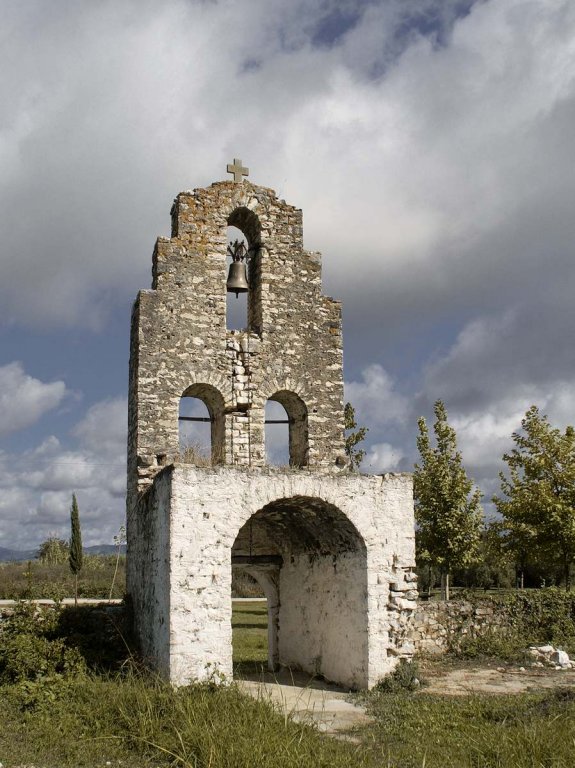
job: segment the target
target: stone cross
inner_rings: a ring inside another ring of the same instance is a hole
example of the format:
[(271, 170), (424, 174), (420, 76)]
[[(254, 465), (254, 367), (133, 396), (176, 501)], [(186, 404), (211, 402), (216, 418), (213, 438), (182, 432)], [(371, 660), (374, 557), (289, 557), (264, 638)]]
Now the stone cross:
[(227, 172), (233, 174), (234, 178), (234, 182), (242, 182), (242, 176), (248, 176), (249, 172), (248, 168), (242, 166), (242, 162), (241, 159), (234, 158), (233, 164), (227, 164)]

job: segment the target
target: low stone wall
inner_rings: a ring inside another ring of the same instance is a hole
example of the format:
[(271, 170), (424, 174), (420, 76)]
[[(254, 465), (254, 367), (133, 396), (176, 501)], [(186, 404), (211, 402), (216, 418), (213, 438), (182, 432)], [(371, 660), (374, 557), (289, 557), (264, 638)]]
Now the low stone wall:
[(418, 653), (433, 654), (441, 654), (456, 645), (460, 639), (466, 636), (477, 637), (497, 627), (503, 631), (508, 625), (507, 617), (503, 606), (490, 600), (475, 602), (453, 600), (448, 602), (430, 602), (420, 601), (416, 610), (412, 629), (410, 633), (410, 639)]

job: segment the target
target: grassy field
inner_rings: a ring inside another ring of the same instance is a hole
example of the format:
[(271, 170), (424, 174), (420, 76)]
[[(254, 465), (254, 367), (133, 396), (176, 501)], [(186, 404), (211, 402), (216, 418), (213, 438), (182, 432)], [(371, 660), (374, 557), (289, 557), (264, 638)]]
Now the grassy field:
[(267, 634), (267, 603), (263, 601), (250, 601), (248, 602), (235, 602), (233, 608), (232, 624), (233, 642), (234, 676), (240, 676), (244, 673), (259, 671), (267, 662), (267, 651), (268, 647)]
[[(127, 652), (125, 628), (118, 622), (119, 612), (97, 613), (91, 608), (66, 610), (57, 620), (45, 619), (42, 623), (25, 615), (0, 634), (0, 761), (5, 768), (33, 765), (37, 768), (94, 768), (108, 765), (126, 768), (178, 766), (182, 768), (296, 768), (305, 767), (355, 768), (571, 768), (575, 763), (575, 692), (564, 690), (515, 696), (472, 696), (458, 699), (419, 692), (377, 690), (363, 697), (375, 722), (356, 734), (359, 744), (348, 744), (324, 736), (273, 711), (267, 703), (246, 698), (236, 687), (192, 686), (176, 690), (140, 672)], [(234, 659), (237, 674), (266, 662), (266, 603), (246, 602), (233, 606)]]

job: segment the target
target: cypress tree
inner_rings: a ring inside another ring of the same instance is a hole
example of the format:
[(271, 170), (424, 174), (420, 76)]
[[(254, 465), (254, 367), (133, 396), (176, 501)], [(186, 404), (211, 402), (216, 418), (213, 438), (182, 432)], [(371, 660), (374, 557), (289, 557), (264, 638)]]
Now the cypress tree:
[(78, 505), (75, 494), (73, 493), (71, 511), (71, 536), (69, 548), (69, 567), (75, 578), (75, 605), (77, 605), (78, 593), (78, 575), (81, 570), (83, 562), (83, 555), (81, 533)]

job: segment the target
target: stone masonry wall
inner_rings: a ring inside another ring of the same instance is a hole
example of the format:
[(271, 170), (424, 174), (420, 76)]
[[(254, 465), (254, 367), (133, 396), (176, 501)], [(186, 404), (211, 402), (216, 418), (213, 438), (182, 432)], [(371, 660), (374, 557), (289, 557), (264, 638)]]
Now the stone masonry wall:
[[(412, 481), (409, 475), (362, 476), (349, 472), (344, 446), (341, 304), (321, 294), (321, 256), (303, 249), (302, 211), (278, 199), (274, 191), (248, 182), (223, 182), (178, 195), (173, 205), (171, 238), (158, 238), (153, 256), (152, 289), (140, 291), (132, 312), (129, 393), (127, 525), (128, 551), (127, 584), (142, 652), (161, 673), (177, 684), (210, 678), (215, 670), (232, 676), (231, 615), (231, 567), (251, 567), (269, 594), (271, 666), (283, 661), (354, 687), (370, 687), (414, 651), (408, 632), (415, 607), (414, 540)], [(250, 246), (247, 327), (239, 331), (226, 329), (227, 228), (232, 225), (243, 232)], [(180, 464), (179, 415), (181, 397), (200, 397), (211, 415), (212, 467)], [(288, 414), (290, 467), (282, 470), (265, 467), (265, 407), (268, 400), (280, 402)]]
[[(322, 295), (320, 255), (303, 250), (302, 212), (277, 198), (272, 190), (247, 183), (225, 182), (178, 195), (172, 210), (172, 238), (158, 238), (154, 254), (152, 291), (140, 291), (132, 316), (128, 469), (128, 509), (133, 509), (137, 492), (146, 489), (156, 473), (179, 453), (178, 412), (180, 398), (191, 385), (208, 385), (222, 395), (225, 421), (223, 463), (258, 466), (265, 464), (264, 425), (266, 400), (279, 392), (293, 393), (304, 403), (307, 414), (308, 447), (299, 463), (318, 468), (330, 468), (343, 458), (343, 389), (340, 303)], [(226, 331), (226, 270), (227, 226), (233, 224), (244, 231), (254, 254), (250, 265), (249, 328), (243, 331)]]
[(447, 601), (420, 601), (407, 635), (418, 653), (431, 654), (442, 654), (457, 644), (464, 637), (477, 637), (494, 630), (505, 631), (507, 619), (503, 608), (490, 601), (475, 603), (457, 600)]

